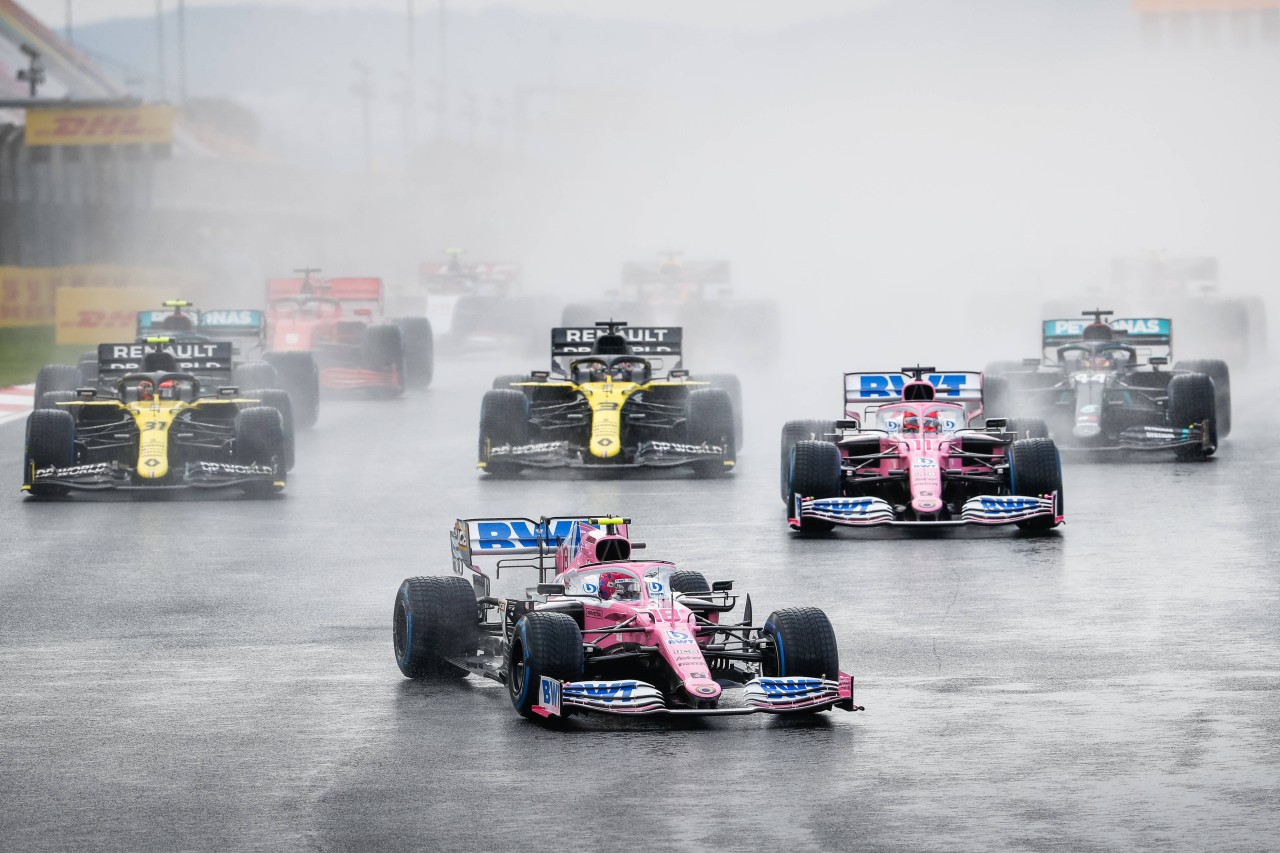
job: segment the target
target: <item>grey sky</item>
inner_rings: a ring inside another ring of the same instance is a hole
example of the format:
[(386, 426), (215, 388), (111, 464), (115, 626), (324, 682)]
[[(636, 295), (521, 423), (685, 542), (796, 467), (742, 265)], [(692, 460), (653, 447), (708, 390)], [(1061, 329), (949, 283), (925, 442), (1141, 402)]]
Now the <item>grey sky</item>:
[[(568, 14), (609, 19), (676, 22), (700, 26), (748, 29), (767, 29), (826, 17), (886, 3), (893, 0), (695, 0), (644, 0), (640, 2), (612, 0), (449, 0), (448, 9), (471, 12), (497, 7), (514, 8), (541, 14)], [(71, 0), (73, 21), (77, 24), (122, 17), (140, 17), (154, 14), (157, 0)], [(259, 5), (286, 5), (306, 9), (358, 9), (405, 10), (407, 0), (272, 0)], [(61, 30), (65, 25), (68, 0), (20, 0), (29, 10), (47, 24)], [(245, 0), (187, 0), (187, 8), (220, 5), (247, 5)], [(435, 14), (439, 0), (413, 0), (419, 14)], [(164, 8), (171, 11), (177, 7), (177, 0), (161, 0)]]

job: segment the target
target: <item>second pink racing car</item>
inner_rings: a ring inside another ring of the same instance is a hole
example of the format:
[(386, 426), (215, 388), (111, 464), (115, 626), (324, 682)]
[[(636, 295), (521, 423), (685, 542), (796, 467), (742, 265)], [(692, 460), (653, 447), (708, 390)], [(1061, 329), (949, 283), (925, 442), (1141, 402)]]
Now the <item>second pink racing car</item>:
[(791, 421), (782, 431), (782, 485), (790, 528), (803, 533), (825, 533), (837, 526), (906, 525), (910, 526), (1015, 525), (1025, 530), (1046, 531), (1064, 522), (1060, 455), (1052, 440), (1042, 436), (1043, 422), (984, 417), (982, 374), (914, 366), (899, 373), (845, 373), (845, 417), (837, 421)]
[[(761, 624), (752, 624), (750, 596), (746, 596), (742, 622), (726, 621), (737, 601), (731, 580), (708, 584), (703, 575), (660, 560), (634, 560), (631, 554), (644, 546), (629, 537), (629, 519), (605, 517), (459, 519), (451, 534), (454, 575), (406, 578), (398, 591), (393, 610), (393, 639), (397, 665), (411, 679), (442, 674), (474, 674), (506, 684), (514, 709), (524, 717), (551, 718), (589, 712), (625, 715), (705, 715), (813, 713), (835, 708), (854, 712), (853, 676), (840, 670), (835, 633), (825, 613), (814, 607), (777, 609)], [(518, 568), (535, 570), (540, 582), (519, 598), (497, 598), (491, 592), (491, 576), (476, 565), (477, 558), (497, 558), (495, 574)]]

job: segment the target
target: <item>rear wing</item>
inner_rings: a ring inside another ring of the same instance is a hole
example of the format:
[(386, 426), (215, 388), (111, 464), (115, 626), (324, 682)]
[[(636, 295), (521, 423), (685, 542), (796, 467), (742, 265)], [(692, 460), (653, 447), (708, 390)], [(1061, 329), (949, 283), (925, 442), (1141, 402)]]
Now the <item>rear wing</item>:
[[(454, 573), (464, 576), (469, 572), (477, 576), (472, 579), (478, 590), (483, 583), (487, 595), (488, 577), (475, 563), (478, 556), (496, 560), (495, 576), (499, 576), (502, 568), (533, 568), (539, 571), (539, 582), (545, 581), (547, 572), (555, 572), (555, 551), (563, 541), (569, 541), (575, 546), (582, 527), (595, 528), (606, 521), (616, 521), (606, 516), (571, 516), (567, 517), (545, 517), (536, 520), (528, 518), (479, 518), (457, 519), (450, 533), (451, 557)], [(536, 556), (536, 561), (512, 561), (510, 557)], [(628, 535), (628, 525), (621, 524), (619, 534)]]
[(501, 282), (512, 282), (520, 279), (521, 269), (520, 264), (504, 262), (484, 262), (462, 265), (445, 262), (425, 262), (419, 265), (419, 278), (424, 282), (443, 279), (467, 278), (476, 281)]
[[(854, 372), (844, 374), (845, 416), (865, 423), (868, 414), (881, 406), (902, 401), (903, 388), (906, 383), (916, 381), (910, 374), (901, 372), (867, 373)], [(983, 378), (981, 372), (959, 371), (938, 371), (924, 374), (920, 377), (934, 386), (937, 400), (963, 404), (967, 415), (971, 419), (982, 411)]]
[(334, 299), (342, 301), (373, 301), (381, 308), (383, 297), (383, 284), (381, 278), (372, 277), (320, 278), (314, 276), (308, 279), (301, 277), (268, 279), (267, 296), (269, 301), (281, 298), (313, 296)]
[[(681, 364), (683, 327), (642, 327), (620, 326), (613, 333), (624, 336), (634, 355), (648, 359), (652, 362), (655, 375), (679, 368)], [(567, 373), (570, 363), (575, 359), (591, 355), (596, 341), (602, 335), (611, 333), (607, 327), (554, 327), (551, 332), (552, 369), (559, 373)]]
[[(1113, 333), (1113, 341), (1133, 347), (1139, 356), (1139, 363), (1148, 363), (1152, 356), (1171, 358), (1172, 320), (1168, 318), (1116, 318), (1107, 322)], [(1057, 347), (1084, 342), (1084, 330), (1092, 321), (1088, 319), (1073, 318), (1044, 320), (1042, 326), (1042, 362), (1047, 365), (1057, 365)]]
[(260, 337), (264, 331), (265, 323), (263, 311), (258, 310), (217, 309), (200, 312), (197, 325), (198, 332), (213, 337), (221, 336), (242, 337), (251, 336)]
[(233, 348), (231, 342), (168, 342), (123, 343), (107, 343), (98, 345), (98, 365), (100, 382), (116, 379), (128, 374), (145, 370), (144, 364), (147, 353), (166, 352), (172, 355), (177, 363), (178, 371), (199, 375), (224, 374), (229, 382), (231, 377)]
[(689, 260), (672, 258), (665, 260), (630, 262), (624, 263), (622, 278), (625, 285), (638, 285), (679, 282), (697, 284), (729, 284), (731, 268), (729, 260)]

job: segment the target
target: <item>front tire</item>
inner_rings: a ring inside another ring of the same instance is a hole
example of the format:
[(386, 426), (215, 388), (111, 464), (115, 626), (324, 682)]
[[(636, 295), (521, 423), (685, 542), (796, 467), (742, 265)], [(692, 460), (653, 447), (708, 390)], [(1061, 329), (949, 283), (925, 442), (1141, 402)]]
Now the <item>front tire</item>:
[(1169, 424), (1172, 429), (1184, 429), (1195, 424), (1206, 424), (1210, 432), (1207, 449), (1200, 445), (1177, 448), (1176, 457), (1184, 462), (1202, 460), (1213, 454), (1217, 446), (1218, 438), (1214, 382), (1206, 374), (1188, 373), (1174, 376), (1168, 385), (1168, 402)]
[[(842, 484), (841, 455), (839, 447), (833, 443), (825, 441), (799, 441), (792, 449), (788, 482), (788, 519), (795, 513), (799, 516), (797, 502), (800, 497), (819, 498), (840, 497)], [(801, 519), (800, 531), (806, 533), (827, 533), (835, 527), (833, 522), (819, 519)]]
[(291, 471), (295, 463), (295, 423), (292, 399), (286, 391), (277, 389), (257, 389), (243, 392), (244, 397), (257, 400), (260, 405), (276, 409), (280, 414), (283, 436), (283, 458), (286, 471)]
[[(1057, 493), (1059, 514), (1064, 505), (1060, 456), (1055, 444), (1048, 438), (1029, 438), (1014, 441), (1010, 448), (1010, 492), (1015, 495), (1039, 497)], [(1018, 527), (1025, 530), (1042, 531), (1050, 529), (1056, 525), (1056, 518), (1042, 516), (1017, 522)]]
[(785, 503), (789, 503), (789, 481), (791, 466), (791, 449), (797, 442), (806, 440), (829, 441), (836, 432), (835, 421), (809, 419), (790, 421), (783, 425), (781, 437), (780, 478), (780, 490), (781, 498)]
[(767, 677), (804, 677), (836, 680), (839, 676), (839, 656), (835, 632), (827, 616), (821, 609), (813, 607), (795, 607), (781, 609), (770, 614), (763, 627), (763, 634), (773, 640), (772, 654), (765, 654), (761, 673)]
[(509, 694), (514, 708), (523, 718), (533, 716), (533, 707), (538, 704), (541, 678), (545, 676), (564, 682), (581, 680), (585, 667), (583, 642), (580, 628), (572, 617), (563, 613), (533, 611), (525, 615), (516, 625), (506, 660), (506, 675)]
[(723, 456), (693, 463), (694, 475), (703, 478), (717, 478), (726, 476), (732, 469), (736, 460), (736, 445), (734, 433), (734, 411), (732, 398), (726, 390), (714, 388), (699, 388), (690, 391), (686, 404), (686, 436), (689, 444), (723, 448)]
[(61, 486), (33, 484), (34, 471), (46, 467), (65, 468), (74, 465), (77, 457), (75, 444), (76, 432), (76, 422), (72, 414), (64, 409), (47, 409), (35, 409), (27, 418), (24, 461), (24, 481), (32, 486), (31, 494), (40, 497), (64, 496), (68, 490)]
[(50, 364), (42, 367), (39, 371), (36, 379), (33, 398), (33, 402), (38, 403), (44, 393), (55, 391), (73, 391), (80, 386), (83, 380), (79, 366), (56, 364)]
[[(234, 424), (234, 457), (237, 465), (254, 465), (274, 469), (275, 479), (283, 479), (285, 472), (284, 430), (282, 417), (278, 409), (267, 406), (252, 406), (238, 411)], [(265, 481), (252, 482), (246, 489), (248, 493), (257, 496), (265, 496), (275, 493), (274, 481)]]
[(369, 389), (376, 396), (398, 397), (404, 392), (406, 379), (405, 354), (400, 328), (395, 325), (387, 323), (370, 324), (364, 329), (362, 341), (362, 356), (365, 369), (379, 373), (389, 374), (389, 384)]
[(399, 669), (407, 678), (420, 678), (433, 675), (465, 675), (465, 671), (447, 662), (448, 658), (475, 654), (478, 611), (474, 591), (465, 578), (454, 576), (407, 578), (400, 586), (393, 609), (393, 648)]
[(1208, 375), (1213, 382), (1215, 403), (1215, 413), (1218, 424), (1217, 429), (1217, 437), (1224, 438), (1228, 436), (1231, 430), (1231, 392), (1229, 367), (1225, 361), (1217, 360), (1195, 360), (1176, 363), (1173, 369)]
[(429, 386), (433, 378), (434, 370), (434, 348), (433, 331), (426, 317), (408, 317), (395, 320), (402, 337), (406, 378), (405, 383), (408, 388), (423, 389)]
[(485, 463), (485, 472), (494, 475), (508, 474), (518, 470), (518, 466), (508, 459), (494, 459), (489, 452), (495, 447), (518, 447), (529, 443), (529, 399), (520, 391), (513, 388), (487, 390), (482, 399), (478, 449), (479, 462)]

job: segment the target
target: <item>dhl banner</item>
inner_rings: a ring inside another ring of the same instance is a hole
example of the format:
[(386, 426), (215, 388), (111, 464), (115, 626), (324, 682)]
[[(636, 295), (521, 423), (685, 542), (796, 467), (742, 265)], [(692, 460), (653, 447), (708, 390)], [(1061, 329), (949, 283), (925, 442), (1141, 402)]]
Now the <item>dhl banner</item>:
[(174, 110), (167, 106), (156, 105), (125, 108), (49, 108), (28, 109), (26, 118), (25, 145), (32, 146), (135, 144), (167, 144), (173, 142)]
[(56, 293), (56, 344), (94, 345), (105, 342), (130, 341), (135, 337), (137, 312), (155, 308), (168, 298), (173, 298), (172, 292), (163, 288), (142, 286), (119, 287), (99, 287), (61, 288)]
[(57, 343), (97, 344), (123, 331), (125, 341), (134, 337), (135, 311), (159, 307), (161, 301), (186, 294), (193, 283), (192, 278), (168, 269), (90, 265), (86, 266), (42, 268), (0, 267), (0, 328), (24, 326), (57, 326)]

